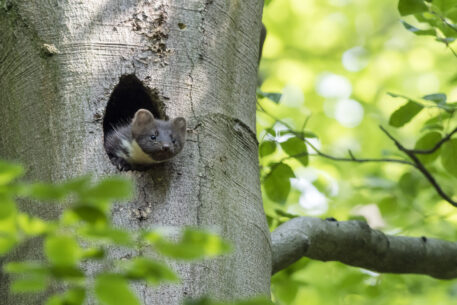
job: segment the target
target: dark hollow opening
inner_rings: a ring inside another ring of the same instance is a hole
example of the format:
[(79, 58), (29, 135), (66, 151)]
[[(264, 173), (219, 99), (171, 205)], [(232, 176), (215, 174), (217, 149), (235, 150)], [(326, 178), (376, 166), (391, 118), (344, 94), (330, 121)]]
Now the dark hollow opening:
[(123, 75), (113, 91), (108, 102), (103, 120), (103, 131), (105, 135), (114, 128), (120, 125), (130, 123), (136, 111), (141, 108), (148, 109), (156, 118), (165, 119), (162, 111), (163, 105), (160, 101), (157, 90), (151, 90), (145, 87), (142, 83), (134, 74), (130, 75)]

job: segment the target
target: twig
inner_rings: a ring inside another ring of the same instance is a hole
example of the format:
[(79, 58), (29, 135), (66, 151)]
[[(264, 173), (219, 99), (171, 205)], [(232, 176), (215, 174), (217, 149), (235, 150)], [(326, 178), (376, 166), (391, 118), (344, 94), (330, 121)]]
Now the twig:
[(449, 140), (453, 134), (457, 133), (457, 127), (453, 130), (442, 139), (438, 142), (437, 142), (433, 148), (426, 150), (407, 149), (409, 152), (416, 154), (430, 154), (434, 152), (439, 149), (442, 145), (443, 144)]
[(397, 140), (381, 125), (380, 128), (395, 144), (399, 150), (403, 152), (412, 160), (416, 167), (426, 178), (435, 189), (439, 195), (453, 206), (457, 207), (457, 202), (453, 200), (443, 191), (436, 180), (417, 157), (413, 151), (407, 149)]

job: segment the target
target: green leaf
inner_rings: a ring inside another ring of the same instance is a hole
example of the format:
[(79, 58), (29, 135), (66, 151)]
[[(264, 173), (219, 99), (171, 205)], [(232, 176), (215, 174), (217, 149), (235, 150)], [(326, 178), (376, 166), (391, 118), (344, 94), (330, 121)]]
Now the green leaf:
[(70, 266), (76, 264), (80, 258), (81, 250), (78, 244), (73, 237), (66, 236), (60, 235), (62, 236), (51, 236), (46, 238), (44, 244), (44, 249), (46, 256), (51, 263), (58, 266)]
[(99, 208), (95, 206), (87, 205), (77, 205), (71, 209), (80, 219), (87, 222), (91, 224), (95, 224), (97, 223), (102, 224), (106, 224), (107, 222), (107, 217), (103, 211)]
[(422, 97), (423, 99), (428, 100), (434, 102), (438, 104), (445, 104), (447, 99), (447, 98), (446, 94), (440, 93), (437, 93), (428, 95)]
[(164, 239), (155, 232), (149, 232), (145, 235), (145, 239), (152, 243), (155, 247), (157, 251), (163, 255), (177, 259), (192, 260), (207, 257), (212, 257), (229, 252), (231, 248), (229, 244), (217, 235), (212, 233), (194, 229), (186, 228), (178, 242), (170, 242)]
[(267, 195), (271, 200), (280, 203), (284, 204), (286, 200), (290, 191), (291, 186), (290, 182), (290, 178), (295, 177), (294, 173), (291, 168), (287, 165), (283, 163), (277, 163), (272, 166), (271, 172), (265, 177), (263, 184)]
[(54, 201), (54, 202), (63, 200), (69, 192), (58, 185), (46, 183), (36, 183), (28, 185), (24, 185), (20, 195), (43, 201)]
[(15, 274), (39, 274), (43, 275), (48, 273), (48, 268), (43, 265), (39, 263), (34, 262), (30, 262), (24, 261), (26, 262), (15, 262), (7, 263), (3, 268), (4, 271), (8, 273)]
[(65, 265), (59, 265), (55, 266), (51, 266), (49, 269), (54, 278), (60, 279), (73, 280), (84, 279), (85, 275), (82, 270), (77, 267), (73, 266)]
[(46, 289), (48, 285), (48, 279), (46, 275), (37, 274), (32, 276), (28, 276), (24, 278), (18, 279), (13, 280), (13, 281), (10, 288), (13, 293), (21, 293), (36, 292), (40, 292)]
[(17, 222), (21, 230), (26, 234), (31, 236), (35, 236), (43, 234), (49, 230), (53, 227), (45, 221), (37, 217), (34, 217), (24, 213), (21, 213), (17, 218)]
[[(427, 133), (423, 136), (416, 142), (415, 149), (418, 150), (428, 150), (433, 148), (442, 138), (441, 133), (435, 131)], [(434, 161), (439, 155), (440, 151), (440, 148), (433, 153), (431, 154), (417, 154), (417, 156), (422, 163), (430, 163)]]
[(82, 287), (77, 287), (69, 289), (66, 293), (61, 294), (52, 296), (47, 300), (46, 305), (82, 305), (85, 299), (85, 297), (86, 293), (84, 288)]
[(105, 250), (102, 248), (87, 248), (89, 249), (84, 249), (81, 254), (81, 258), (84, 259), (101, 259), (105, 257)]
[(84, 194), (84, 196), (94, 200), (124, 200), (130, 198), (133, 192), (133, 187), (131, 181), (121, 177), (113, 177), (109, 178), (106, 178), (90, 189)]
[[(308, 154), (306, 145), (304, 141), (296, 137), (293, 137), (284, 142), (280, 144), (282, 148), (289, 156), (293, 157), (305, 166), (309, 165), (308, 164)], [(302, 156), (297, 156), (297, 155), (301, 155)]]
[(9, 183), (15, 179), (23, 175), (24, 171), (23, 167), (21, 165), (1, 160), (0, 161), (0, 185), (5, 185)]
[(16, 235), (15, 234), (2, 232), (0, 231), (0, 256), (1, 256), (7, 253), (12, 250), (17, 243), (18, 243), (18, 239)]
[(95, 239), (107, 241), (109, 243), (114, 243), (119, 245), (128, 246), (133, 246), (134, 243), (130, 234), (126, 231), (120, 229), (104, 228), (96, 228), (90, 227), (92, 228), (86, 228), (79, 232), (89, 238), (93, 238)]
[(456, 4), (455, 0), (433, 0), (432, 3), (434, 8), (438, 8), (441, 13), (445, 14), (449, 11), (456, 8), (457, 5)]
[(136, 296), (132, 293), (130, 289), (126, 280), (120, 276), (112, 274), (102, 274), (97, 277), (95, 283), (95, 292), (97, 297), (101, 302), (102, 304), (109, 305), (140, 305), (140, 303)]
[(61, 188), (69, 192), (74, 192), (78, 194), (82, 194), (90, 188), (91, 180), (91, 176), (87, 175), (85, 176), (77, 177), (69, 180), (65, 182), (61, 185)]
[(436, 33), (434, 29), (430, 29), (422, 30), (415, 27), (402, 20), (401, 21), (402, 25), (409, 31), (419, 36), (430, 35), (435, 36), (435, 32)]
[(260, 157), (264, 157), (273, 153), (276, 149), (276, 142), (272, 141), (264, 141), (260, 144), (259, 151)]
[(428, 11), (428, 9), (423, 0), (399, 0), (398, 7), (399, 12), (401, 16), (403, 16), (415, 14)]
[(400, 127), (404, 125), (413, 119), (423, 108), (423, 106), (409, 99), (408, 103), (402, 106), (393, 113), (390, 118), (389, 123), (391, 126), (396, 127)]
[[(3, 220), (13, 216), (16, 214), (16, 205), (14, 201), (8, 196), (4, 194), (0, 194), (0, 220)], [(1, 227), (0, 230), (1, 232)]]
[(443, 166), (446, 170), (448, 172), (456, 177), (457, 177), (457, 139), (453, 139), (444, 143), (441, 149), (441, 161)]
[(162, 282), (177, 282), (179, 279), (175, 273), (168, 267), (167, 267), (165, 263), (161, 263), (153, 260), (142, 257), (137, 258), (133, 259), (127, 264), (126, 272), (125, 273), (127, 278), (134, 280), (145, 280), (151, 284), (156, 285)]

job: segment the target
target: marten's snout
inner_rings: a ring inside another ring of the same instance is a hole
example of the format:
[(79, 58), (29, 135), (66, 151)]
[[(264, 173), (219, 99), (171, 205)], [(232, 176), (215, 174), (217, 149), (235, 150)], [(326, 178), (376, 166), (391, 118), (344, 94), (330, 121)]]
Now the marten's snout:
[(162, 143), (162, 151), (170, 151), (170, 145), (168, 143), (164, 143), (163, 145)]

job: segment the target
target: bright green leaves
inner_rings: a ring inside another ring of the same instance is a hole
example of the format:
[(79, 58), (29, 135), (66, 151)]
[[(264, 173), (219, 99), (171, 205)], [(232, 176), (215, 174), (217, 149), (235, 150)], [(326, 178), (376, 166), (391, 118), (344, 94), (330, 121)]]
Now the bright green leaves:
[(98, 299), (105, 305), (140, 305), (140, 303), (136, 296), (133, 294), (129, 288), (127, 280), (119, 275), (113, 274), (105, 274), (97, 277), (95, 283), (95, 292)]
[(0, 186), (3, 185), (7, 184), (11, 182), (15, 179), (21, 176), (22, 176), (23, 172), (24, 172), (23, 167), (17, 164), (11, 163), (4, 161), (0, 160)]
[(74, 287), (62, 294), (53, 296), (47, 300), (46, 305), (82, 305), (85, 299), (85, 297), (86, 293), (84, 288), (80, 287)]
[(398, 6), (398, 10), (399, 10), (401, 16), (405, 16), (424, 12), (428, 11), (428, 9), (423, 0), (399, 0)]
[(414, 101), (410, 100), (406, 103), (406, 104), (397, 109), (391, 116), (389, 120), (389, 124), (394, 127), (401, 127), (412, 120), (423, 108), (423, 106)]
[(254, 299), (241, 301), (223, 302), (212, 300), (208, 298), (204, 298), (197, 300), (186, 300), (184, 304), (185, 305), (273, 305), (275, 304), (266, 298), (263, 298), (259, 297)]
[(132, 184), (124, 178), (118, 177), (112, 177), (105, 179), (95, 186), (86, 191), (83, 198), (87, 199), (100, 201), (105, 200), (125, 200), (130, 198), (133, 192)]
[[(110, 222), (110, 209), (114, 200), (125, 200), (131, 197), (133, 188), (131, 182), (119, 177), (108, 178), (94, 184), (88, 176), (73, 179), (60, 184), (44, 183), (14, 184), (14, 179), (22, 175), (22, 167), (0, 161), (0, 255), (5, 254), (20, 242), (32, 237), (41, 236), (34, 245), (38, 251), (42, 251), (47, 261), (33, 262), (14, 262), (4, 265), (3, 271), (11, 275), (11, 290), (18, 293), (43, 291), (57, 282), (67, 289), (64, 293), (52, 296), (47, 300), (46, 305), (83, 305), (87, 294), (95, 295), (101, 304), (114, 305), (137, 305), (141, 304), (129, 287), (130, 281), (144, 281), (155, 286), (164, 282), (176, 282), (180, 280), (175, 273), (163, 263), (143, 256), (134, 257), (130, 260), (113, 261), (108, 252), (111, 248), (122, 246), (131, 248), (133, 252), (149, 247), (157, 253), (173, 259), (197, 259), (208, 258), (230, 252), (231, 246), (217, 235), (209, 232), (188, 228), (170, 241), (163, 232), (155, 231), (146, 233), (132, 232), (112, 226)], [(66, 205), (60, 218), (48, 221), (17, 211), (15, 197), (58, 203), (65, 200)], [(101, 265), (96, 274), (86, 274), (80, 266), (84, 262), (96, 260)], [(95, 289), (92, 282), (89, 277), (95, 277)], [(107, 270), (102, 266), (116, 266)]]
[(306, 145), (304, 141), (296, 137), (293, 137), (284, 142), (280, 143), (282, 148), (289, 156), (294, 158), (304, 165), (305, 166), (309, 165), (308, 164), (308, 154)]
[(78, 261), (80, 257), (81, 250), (78, 244), (73, 237), (66, 236), (60, 235), (62, 236), (51, 236), (46, 239), (44, 245), (44, 251), (48, 260), (53, 264), (59, 266), (68, 266), (75, 265)]
[(143, 257), (139, 257), (131, 260), (127, 263), (126, 268), (125, 274), (126, 278), (134, 280), (146, 280), (149, 284), (156, 285), (164, 281), (169, 282), (177, 282), (179, 279), (175, 273), (169, 268), (162, 263), (149, 259)]
[(269, 174), (264, 178), (263, 184), (265, 191), (267, 195), (270, 199), (279, 203), (284, 203), (287, 198), (291, 188), (290, 178), (296, 177), (293, 171), (287, 164), (281, 163), (276, 163), (271, 166), (271, 170)]
[[(442, 138), (441, 133), (434, 131), (436, 132), (430, 132), (421, 137), (416, 143), (415, 148), (415, 150), (429, 150), (433, 148)], [(417, 156), (421, 162), (425, 164), (433, 162), (439, 155), (439, 150), (436, 150), (436, 151), (430, 154), (417, 154)]]
[(195, 259), (199, 259), (207, 257), (212, 257), (223, 254), (228, 253), (231, 248), (229, 244), (217, 235), (212, 233), (188, 228), (183, 231), (180, 238), (177, 242), (168, 241), (157, 232), (153, 231), (145, 234), (144, 238), (153, 245), (156, 250), (163, 255), (176, 259), (190, 260)]
[(443, 166), (446, 170), (448, 172), (454, 176), (457, 177), (457, 139), (453, 139), (444, 143), (442, 148), (441, 149), (441, 161)]

